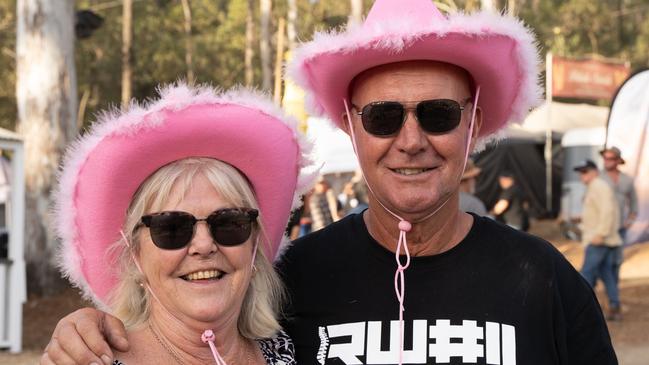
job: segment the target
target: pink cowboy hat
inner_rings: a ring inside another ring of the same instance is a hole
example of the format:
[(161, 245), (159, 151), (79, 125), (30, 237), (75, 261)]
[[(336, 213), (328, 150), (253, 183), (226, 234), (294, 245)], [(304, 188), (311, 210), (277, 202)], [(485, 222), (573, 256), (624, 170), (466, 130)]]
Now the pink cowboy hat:
[(314, 114), (327, 116), (339, 126), (344, 112), (343, 100), (348, 97), (348, 87), (355, 76), (368, 69), (385, 64), (414, 60), (432, 60), (456, 65), (468, 71), (481, 89), (479, 104), (483, 111), (483, 124), (479, 134), (483, 140), (512, 121), (519, 122), (540, 99), (541, 90), (537, 83), (538, 57), (534, 35), (516, 18), (485, 12), (469, 15), (460, 13), (445, 17), (430, 0), (376, 0), (363, 25), (350, 27), (339, 33), (317, 33), (312, 41), (304, 44), (296, 50), (294, 59), (288, 66), (288, 75), (307, 91), (307, 103)]
[(264, 97), (243, 89), (220, 93), (209, 87), (194, 87), (181, 84), (160, 88), (160, 98), (142, 106), (133, 103), (128, 112), (105, 113), (93, 127), (68, 149), (59, 178), (59, 184), (54, 196), (55, 204), (54, 218), (58, 235), (62, 241), (59, 260), (63, 273), (91, 299), (101, 306), (106, 302), (107, 296), (117, 283), (118, 275), (111, 263), (119, 253), (108, 251), (109, 246), (120, 239), (120, 231), (125, 221), (127, 209), (135, 192), (144, 180), (161, 167), (174, 161), (190, 157), (209, 157), (223, 161), (237, 168), (248, 178), (256, 195), (269, 241), (263, 247), (267, 256), (272, 259), (277, 254), (291, 210), (299, 206), (299, 197), (309, 189), (317, 176), (317, 171), (307, 171), (313, 165), (309, 157), (311, 146), (297, 131), (297, 123)]

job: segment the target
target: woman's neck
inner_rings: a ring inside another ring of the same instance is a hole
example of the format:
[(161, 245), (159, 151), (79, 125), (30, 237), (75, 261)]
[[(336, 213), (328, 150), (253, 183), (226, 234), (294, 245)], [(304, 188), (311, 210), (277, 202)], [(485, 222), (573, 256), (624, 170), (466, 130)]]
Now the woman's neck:
[(228, 365), (233, 365), (253, 363), (257, 363), (259, 349), (254, 341), (244, 338), (238, 331), (236, 321), (225, 321), (228, 323), (212, 324), (203, 324), (188, 320), (181, 321), (164, 310), (156, 310), (155, 305), (150, 317), (146, 323), (136, 329), (140, 337), (147, 338), (146, 343), (150, 349), (157, 347), (156, 353), (163, 353), (169, 364), (177, 363), (184, 364), (216, 364), (209, 345), (201, 340), (201, 336), (206, 329), (212, 329), (215, 335), (214, 343), (219, 353)]

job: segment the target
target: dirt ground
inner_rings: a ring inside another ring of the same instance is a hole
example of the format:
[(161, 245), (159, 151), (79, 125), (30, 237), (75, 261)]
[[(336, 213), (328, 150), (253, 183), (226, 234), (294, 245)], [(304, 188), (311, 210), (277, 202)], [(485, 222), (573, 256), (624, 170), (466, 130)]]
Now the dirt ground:
[[(632, 246), (625, 250), (625, 261), (621, 269), (621, 299), (623, 303), (623, 320), (619, 322), (612, 322), (608, 324), (620, 365), (649, 365), (649, 242)], [(23, 329), (23, 340), (24, 352), (16, 355), (0, 351), (0, 365), (26, 365), (37, 364), (42, 350), (47, 343), (58, 320), (66, 314), (80, 307), (89, 305), (79, 297), (77, 291), (71, 288), (56, 296), (45, 298), (31, 296), (24, 306)], [(557, 225), (551, 221), (533, 222), (532, 232), (552, 242), (567, 258), (577, 268), (581, 267), (583, 256), (583, 249), (579, 243), (567, 240), (559, 235)], [(606, 299), (602, 287), (598, 286), (596, 290), (600, 302), (605, 307)]]

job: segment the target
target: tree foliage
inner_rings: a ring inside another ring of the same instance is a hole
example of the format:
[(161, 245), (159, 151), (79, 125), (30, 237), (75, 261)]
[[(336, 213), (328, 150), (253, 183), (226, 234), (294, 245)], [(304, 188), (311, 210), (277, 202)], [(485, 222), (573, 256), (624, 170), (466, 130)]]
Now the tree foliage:
[[(542, 53), (549, 50), (560, 56), (581, 57), (593, 54), (630, 62), (633, 68), (649, 66), (649, 0), (515, 0), (496, 0), (497, 7), (505, 12), (508, 4), (513, 4), (515, 11), (538, 35)], [(134, 25), (134, 52), (133, 96), (139, 100), (152, 96), (157, 84), (174, 81), (186, 77), (184, 20), (181, 0), (135, 0), (133, 17)], [(245, 83), (245, 58), (246, 0), (192, 0), (193, 71), (197, 82), (208, 82), (225, 88)], [(88, 38), (77, 40), (76, 52), (79, 98), (88, 98), (83, 120), (86, 126), (98, 110), (120, 103), (121, 9), (117, 0), (76, 0), (77, 10), (90, 9), (105, 19), (103, 25)], [(0, 126), (13, 129), (16, 114), (15, 99), (15, 0), (0, 0)], [(349, 0), (298, 0), (297, 35), (299, 41), (309, 40), (314, 32), (343, 26), (347, 23), (351, 9)], [(480, 0), (435, 0), (442, 11), (475, 10), (480, 6)], [(287, 0), (274, 0), (271, 27), (273, 61), (274, 57), (278, 18), (287, 16)], [(254, 79), (253, 84), (259, 86), (261, 82), (259, 49), (255, 49), (253, 61)], [(255, 6), (254, 18), (258, 32), (259, 7)], [(364, 0), (366, 14), (373, 1)], [(259, 45), (257, 33), (255, 45)]]

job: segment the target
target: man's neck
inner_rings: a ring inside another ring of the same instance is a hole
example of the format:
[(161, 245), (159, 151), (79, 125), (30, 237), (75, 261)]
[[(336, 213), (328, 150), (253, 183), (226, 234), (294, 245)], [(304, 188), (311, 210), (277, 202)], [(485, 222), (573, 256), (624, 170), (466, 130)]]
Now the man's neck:
[[(421, 221), (413, 219), (411, 231), (406, 234), (410, 256), (427, 256), (439, 254), (449, 250), (457, 245), (468, 233), (473, 223), (473, 219), (471, 215), (459, 211), (458, 202), (458, 193), (455, 193), (437, 212)], [(373, 199), (370, 199), (369, 208), (365, 212), (363, 218), (370, 234), (377, 242), (392, 252), (396, 252), (399, 235), (398, 220)]]
[(615, 182), (618, 180), (621, 172), (616, 168), (614, 169), (606, 170), (607, 173), (611, 179)]

